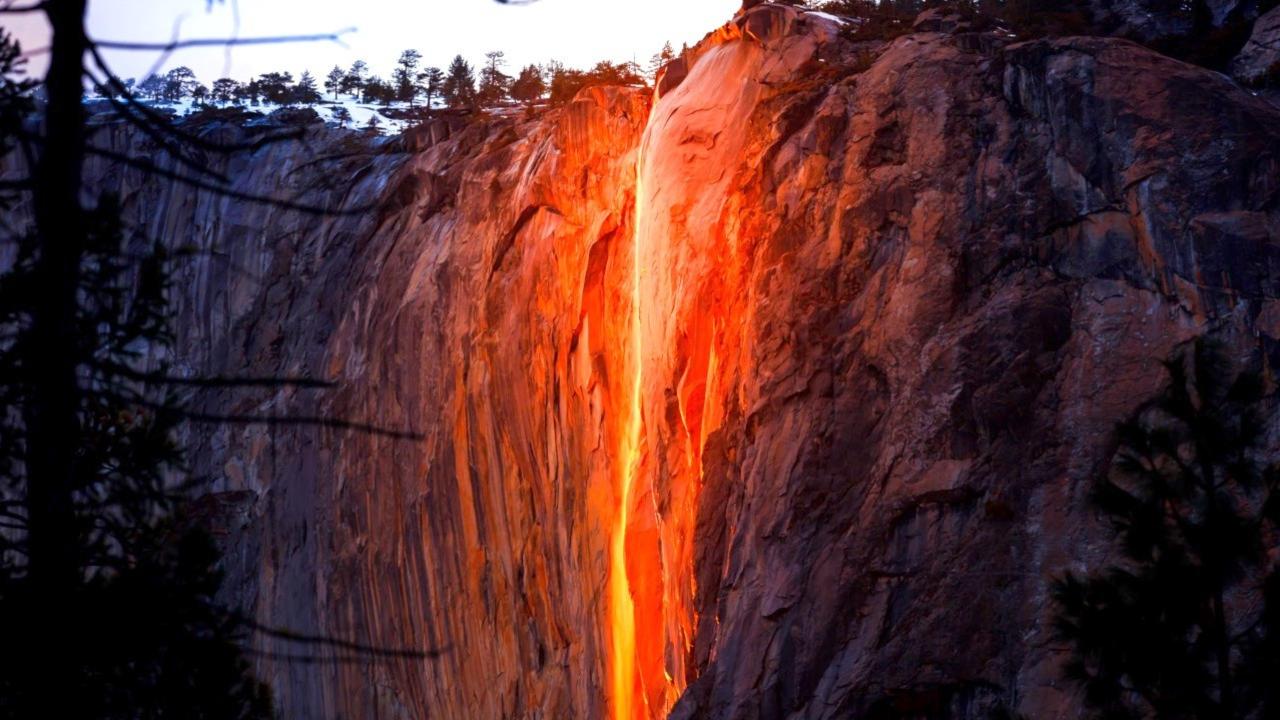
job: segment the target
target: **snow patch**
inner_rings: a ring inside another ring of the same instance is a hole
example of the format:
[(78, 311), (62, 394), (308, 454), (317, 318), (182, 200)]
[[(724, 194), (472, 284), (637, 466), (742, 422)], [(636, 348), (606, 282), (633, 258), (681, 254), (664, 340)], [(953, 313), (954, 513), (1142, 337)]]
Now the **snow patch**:
[[(295, 105), (284, 106), (264, 101), (257, 105), (245, 104), (208, 105), (215, 108), (229, 108), (236, 107), (252, 112), (257, 112), (266, 115), (285, 107), (296, 109), (310, 107), (327, 123), (337, 124), (336, 111), (344, 107), (351, 117), (345, 125), (349, 128), (364, 128), (371, 118), (377, 118), (379, 130), (384, 134), (393, 135), (400, 134), (413, 125), (412, 121), (392, 118), (383, 113), (387, 110), (409, 110), (409, 103), (396, 102), (386, 106), (361, 102), (353, 97), (341, 97), (336, 101), (326, 99), (313, 105)], [(178, 117), (184, 117), (199, 110), (200, 106), (188, 97), (174, 102), (140, 101), (147, 106), (164, 113), (171, 112)], [(442, 108), (443, 104), (437, 100), (432, 103), (433, 108)], [(93, 101), (99, 98), (89, 97), (85, 101)], [(423, 107), (419, 102), (415, 107)]]
[(838, 25), (842, 25), (849, 24), (851, 21), (847, 18), (843, 18), (821, 11), (807, 11), (803, 14), (820, 18), (834, 23)]

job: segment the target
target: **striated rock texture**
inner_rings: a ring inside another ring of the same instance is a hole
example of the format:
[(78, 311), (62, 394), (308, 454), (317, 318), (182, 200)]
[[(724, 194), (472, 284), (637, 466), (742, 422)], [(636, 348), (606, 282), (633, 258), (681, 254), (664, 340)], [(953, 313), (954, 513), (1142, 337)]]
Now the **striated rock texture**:
[[(608, 638), (603, 591), (614, 512), (610, 399), (624, 379), (623, 354), (603, 352), (629, 314), (617, 308), (627, 276), (635, 148), (649, 108), (645, 92), (603, 89), (590, 91), (546, 121), (436, 124), (394, 141), (334, 130), (224, 158), (210, 155), (212, 168), (233, 178), (236, 193), (283, 197), (337, 214), (316, 214), (202, 192), (103, 162), (93, 166), (95, 188), (121, 190), (128, 211), (153, 236), (185, 239), (194, 255), (176, 276), (180, 361), (190, 372), (211, 375), (312, 377), (335, 380), (334, 390), (229, 391), (197, 397), (196, 410), (238, 417), (336, 418), (420, 436), (407, 438), (307, 425), (237, 423), (193, 426), (194, 470), (233, 502), (228, 531), (231, 594), (266, 624), (383, 648), (430, 648), (440, 652), (436, 659), (308, 662), (287, 657), (350, 654), (258, 638), (263, 672), (287, 718), (604, 717)], [(206, 139), (239, 142), (277, 131), (216, 124), (202, 131)], [(150, 146), (109, 125), (96, 142), (148, 157)]]
[[(658, 486), (672, 477), (700, 479), (694, 546), (696, 631), (678, 717), (984, 717), (1003, 708), (1038, 718), (1073, 717), (1073, 697), (1056, 681), (1058, 660), (1046, 633), (1048, 578), (1068, 565), (1087, 565), (1104, 558), (1084, 498), (1089, 480), (1106, 462), (1113, 425), (1161, 386), (1158, 362), (1178, 343), (1213, 328), (1245, 350), (1275, 353), (1280, 236), (1280, 113), (1222, 78), (1115, 40), (1067, 39), (999, 47), (987, 36), (920, 33), (897, 40), (865, 68), (817, 47), (808, 58), (789, 35), (789, 14), (776, 10), (778, 39), (724, 43), (700, 58), (680, 87), (660, 98), (646, 138), (644, 188), (654, 188), (642, 235), (658, 303), (645, 375), (648, 432)], [(689, 385), (709, 389), (700, 403), (685, 402)]]
[[(1079, 699), (1056, 678), (1062, 657), (1046, 633), (1051, 576), (1104, 561), (1109, 551), (1084, 500), (1089, 481), (1108, 461), (1114, 424), (1162, 386), (1159, 364), (1178, 343), (1212, 331), (1240, 357), (1276, 359), (1280, 315), (1280, 111), (1218, 75), (1164, 58), (1125, 41), (1076, 38), (1009, 45), (991, 35), (915, 32), (884, 47), (849, 46), (835, 20), (764, 2), (710, 35), (661, 78), (656, 99), (643, 89), (593, 89), (537, 119), (439, 123), (395, 141), (315, 128), (307, 139), (209, 159), (245, 195), (287, 194), (301, 203), (352, 212), (322, 215), (197, 190), (104, 161), (93, 165), (96, 187), (117, 188), (141, 229), (195, 246), (178, 279), (180, 362), (189, 372), (333, 378), (335, 389), (210, 391), (195, 400), (209, 414), (340, 418), (415, 433), (407, 438), (292, 423), (193, 426), (194, 464), (225, 496), (232, 593), (266, 623), (386, 647), (435, 647), (436, 659), (306, 664), (283, 657), (297, 649), (260, 637), (261, 665), (287, 718), (604, 717), (626, 705), (628, 718), (983, 718), (1007, 709), (1038, 718), (1074, 718)], [(630, 635), (618, 626), (613, 545), (622, 532)], [(146, 156), (144, 141), (107, 124), (95, 142)], [(228, 140), (256, 131), (217, 123), (202, 132)], [(634, 637), (621, 684), (615, 678), (622, 636)]]

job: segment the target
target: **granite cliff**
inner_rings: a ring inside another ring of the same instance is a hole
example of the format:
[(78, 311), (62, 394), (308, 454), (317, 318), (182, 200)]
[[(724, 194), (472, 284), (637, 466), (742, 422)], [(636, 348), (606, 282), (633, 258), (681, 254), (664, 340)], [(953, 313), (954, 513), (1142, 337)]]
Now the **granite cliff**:
[[(213, 481), (234, 598), (266, 623), (386, 647), (432, 647), (431, 661), (293, 663), (273, 641), (260, 638), (261, 666), (286, 717), (986, 718), (1014, 710), (1038, 718), (1074, 718), (1078, 699), (1058, 678), (1059, 651), (1047, 637), (1048, 580), (1064, 568), (1096, 565), (1109, 550), (1084, 499), (1089, 480), (1109, 460), (1114, 425), (1162, 386), (1159, 364), (1181, 342), (1212, 332), (1238, 356), (1275, 360), (1280, 332), (1280, 110), (1219, 75), (1114, 39), (1072, 38), (1024, 42), (927, 23), (888, 44), (852, 44), (835, 19), (765, 2), (742, 13), (665, 70), (656, 90), (597, 87), (534, 119), (440, 120), (393, 140), (312, 125), (305, 139), (207, 159), (232, 180), (236, 196), (218, 195), (103, 159), (90, 165), (95, 187), (118, 190), (138, 230), (191, 245), (176, 279), (180, 367), (194, 374), (307, 376), (334, 380), (334, 389), (215, 390), (195, 398), (208, 414), (339, 418), (408, 433), (407, 437), (283, 422), (192, 426), (193, 469)], [(93, 142), (121, 152), (150, 156), (146, 140), (104, 121)], [(260, 129), (221, 121), (199, 127), (210, 139), (245, 139)], [(252, 200), (286, 195), (325, 214)]]

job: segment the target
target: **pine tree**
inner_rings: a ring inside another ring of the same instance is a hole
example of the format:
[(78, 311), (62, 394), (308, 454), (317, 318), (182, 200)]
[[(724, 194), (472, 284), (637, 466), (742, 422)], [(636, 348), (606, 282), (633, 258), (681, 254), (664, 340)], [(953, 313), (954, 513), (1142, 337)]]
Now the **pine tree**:
[(476, 93), (474, 75), (471, 67), (461, 55), (457, 55), (451, 63), (441, 91), (447, 103), (451, 108), (469, 108), (474, 106)]
[(343, 82), (347, 74), (336, 64), (327, 75), (324, 85), (326, 91), (332, 94), (335, 102), (338, 100), (338, 95), (343, 86)]
[(211, 91), (211, 97), (215, 103), (226, 104), (231, 102), (238, 97), (240, 84), (232, 78), (221, 78), (214, 81)]
[(350, 111), (345, 107), (341, 106), (333, 107), (332, 114), (333, 118), (340, 128), (344, 128), (353, 120)]
[(651, 57), (647, 70), (650, 82), (656, 82), (658, 72), (668, 63), (676, 57), (672, 46), (670, 42), (666, 42), (661, 50)]
[(165, 76), (163, 95), (164, 99), (171, 102), (177, 102), (188, 96), (198, 83), (195, 74), (189, 67), (180, 66), (170, 70)]
[(418, 85), (420, 92), (424, 95), (426, 104), (429, 109), (432, 105), (433, 99), (438, 96), (441, 92), (445, 78), (444, 74), (438, 67), (427, 67), (418, 77)]
[(304, 71), (296, 84), (292, 90), (292, 97), (293, 101), (303, 105), (311, 105), (317, 102), (322, 98), (318, 90), (316, 80), (308, 71)]
[(256, 82), (256, 92), (264, 101), (281, 105), (289, 105), (294, 101), (293, 84), (293, 75), (288, 72), (273, 72), (260, 75)]
[(1118, 428), (1119, 446), (1108, 474), (1097, 481), (1092, 494), (1094, 504), (1117, 533), (1122, 562), (1081, 577), (1068, 573), (1054, 584), (1057, 636), (1073, 647), (1067, 675), (1083, 687), (1086, 702), (1101, 718), (1235, 718), (1276, 717), (1280, 713), (1274, 673), (1280, 666), (1280, 578), (1268, 541), (1280, 528), (1280, 463), (1266, 461), (1261, 410), (1274, 403), (1257, 374), (1233, 372), (1220, 350), (1200, 340), (1166, 365), (1170, 380), (1167, 390)]
[(511, 79), (500, 69), (505, 66), (505, 54), (501, 51), (493, 51), (486, 54), (486, 64), (480, 73), (479, 86), (477, 92), (477, 100), (483, 107), (494, 107), (506, 99)]
[(262, 86), (258, 80), (254, 79), (237, 87), (236, 92), (237, 101), (253, 105), (258, 105), (262, 94)]
[(342, 81), (341, 91), (347, 93), (355, 95), (359, 95), (363, 92), (365, 81), (365, 77), (368, 71), (367, 63), (362, 60), (355, 60)]
[(529, 65), (524, 68), (512, 85), (511, 94), (513, 98), (530, 108), (546, 93), (546, 85), (542, 77), (542, 73), (536, 65)]
[[(18, 146), (18, 138), (34, 107), (31, 91), (36, 85), (35, 81), (27, 77), (25, 71), (25, 61), (20, 43), (4, 28), (0, 28), (0, 159), (4, 158)], [(6, 211), (20, 200), (21, 189), (0, 187), (0, 211)]]
[(163, 78), (156, 74), (150, 74), (139, 84), (138, 89), (143, 96), (151, 98), (154, 101), (159, 101), (163, 99), (165, 91), (165, 82)]
[(364, 83), (362, 98), (364, 102), (375, 102), (386, 106), (393, 102), (396, 98), (396, 90), (391, 84), (383, 80), (378, 76), (373, 76)]
[(586, 83), (586, 74), (581, 71), (567, 67), (558, 61), (553, 60), (547, 63), (546, 73), (550, 105), (558, 106), (569, 102)]
[[(0, 497), (4, 498), (6, 533), (0, 546), (0, 633), (7, 651), (0, 654), (0, 718), (40, 717), (52, 701), (40, 684), (25, 682), (32, 653), (54, 642), (68, 674), (41, 679), (58, 684), (57, 717), (214, 717), (246, 720), (271, 717), (271, 697), (241, 656), (239, 617), (221, 608), (215, 596), (221, 583), (217, 554), (208, 535), (180, 521), (189, 486), (180, 480), (184, 462), (173, 435), (182, 416), (164, 382), (172, 337), (166, 308), (169, 256), (163, 244), (125, 235), (118, 199), (104, 194), (93, 208), (84, 209), (85, 233), (76, 269), (75, 300), (65, 332), (72, 341), (69, 360), (79, 380), (73, 384), (70, 437), (61, 447), (72, 457), (66, 523), (59, 544), (72, 566), (74, 584), (58, 591), (56, 611), (36, 580), (36, 516), (8, 509), (38, 502), (30, 466), (32, 435), (30, 417), (40, 365), (48, 363), (31, 318), (44, 298), (32, 289), (41, 282), (40, 262), (47, 250), (31, 236), (21, 237), (16, 264), (0, 277), (0, 322), (11, 338), (0, 347)], [(31, 620), (56, 616), (59, 634), (74, 644), (50, 636), (49, 625)]]
[(396, 99), (408, 102), (412, 108), (416, 88), (417, 68), (421, 59), (421, 53), (413, 49), (409, 49), (402, 52), (397, 62), (397, 66), (393, 72), (392, 81), (395, 91)]

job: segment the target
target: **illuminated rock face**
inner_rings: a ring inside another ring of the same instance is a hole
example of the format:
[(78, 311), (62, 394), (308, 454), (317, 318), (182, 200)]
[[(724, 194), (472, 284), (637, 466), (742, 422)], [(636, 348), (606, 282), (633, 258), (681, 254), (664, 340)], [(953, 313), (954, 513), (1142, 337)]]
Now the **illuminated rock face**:
[(1177, 343), (1214, 328), (1241, 353), (1276, 353), (1280, 316), (1280, 112), (1216, 76), (1116, 41), (1075, 39), (1007, 46), (988, 36), (919, 33), (871, 50), (847, 46), (832, 21), (764, 3), (712, 34), (661, 82), (656, 102), (643, 90), (596, 89), (538, 120), (496, 120), (425, 130), (406, 143), (376, 143), (333, 130), (224, 161), (245, 193), (304, 187), (307, 202), (375, 210), (319, 218), (205, 195), (101, 167), (149, 232), (227, 251), (229, 257), (198, 256), (179, 277), (182, 356), (194, 372), (333, 377), (335, 390), (228, 391), (198, 398), (209, 411), (339, 417), (421, 434), (408, 440), (305, 426), (197, 428), (195, 467), (243, 502), (229, 538), (232, 593), (269, 623), (385, 647), (434, 646), (436, 660), (317, 665), (262, 660), (287, 717), (852, 717), (982, 718), (1003, 706), (1040, 719), (1075, 716), (1045, 630), (1051, 575), (1106, 557), (1084, 493), (1107, 457), (1112, 426), (1162, 385), (1158, 364)]

